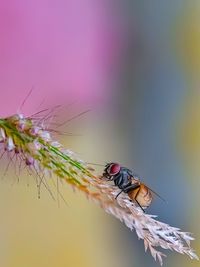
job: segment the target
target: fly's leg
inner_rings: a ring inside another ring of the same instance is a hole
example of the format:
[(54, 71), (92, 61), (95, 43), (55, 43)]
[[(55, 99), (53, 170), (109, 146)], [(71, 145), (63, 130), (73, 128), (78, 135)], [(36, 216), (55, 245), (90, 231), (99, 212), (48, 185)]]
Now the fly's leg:
[(135, 201), (144, 213), (145, 213), (145, 211), (137, 200), (138, 199), (136, 199), (138, 194), (140, 190), (136, 193), (136, 195), (134, 199)]
[(145, 214), (145, 211), (140, 204), (136, 199), (135, 197), (135, 200), (138, 205)]
[(116, 195), (115, 199), (117, 199), (119, 195), (124, 191), (122, 190)]
[(123, 189), (116, 195), (115, 199), (117, 199), (117, 198), (122, 192), (127, 193), (132, 190), (134, 190), (140, 187), (140, 185), (136, 184), (137, 185), (132, 185), (128, 186)]

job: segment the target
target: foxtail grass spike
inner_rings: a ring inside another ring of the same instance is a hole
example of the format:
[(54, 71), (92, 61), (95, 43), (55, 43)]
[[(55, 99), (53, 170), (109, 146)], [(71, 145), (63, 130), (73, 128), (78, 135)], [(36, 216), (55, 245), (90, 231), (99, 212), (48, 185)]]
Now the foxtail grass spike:
[[(194, 239), (190, 233), (184, 232), (177, 228), (170, 226), (155, 219), (155, 216), (144, 213), (135, 203), (131, 202), (127, 194), (123, 193), (116, 199), (116, 195), (119, 193), (119, 189), (111, 184), (100, 176), (94, 175), (89, 165), (77, 157), (75, 153), (63, 147), (58, 141), (53, 139), (44, 120), (33, 117), (24, 117), (23, 114), (17, 114), (10, 117), (0, 119), (0, 139), (1, 149), (6, 153), (19, 156), (21, 161), (29, 168), (37, 174), (42, 172), (44, 176), (46, 173), (55, 174), (60, 180), (64, 180), (74, 189), (82, 192), (91, 200), (98, 204), (108, 213), (114, 216), (125, 224), (131, 230), (135, 231), (139, 239), (143, 239), (145, 251), (149, 250), (154, 259), (159, 261), (162, 266), (164, 254), (158, 248), (175, 251), (179, 253), (188, 255), (192, 259), (198, 260), (198, 257), (190, 246), (190, 241)], [(39, 183), (42, 183), (43, 176), (40, 177)]]

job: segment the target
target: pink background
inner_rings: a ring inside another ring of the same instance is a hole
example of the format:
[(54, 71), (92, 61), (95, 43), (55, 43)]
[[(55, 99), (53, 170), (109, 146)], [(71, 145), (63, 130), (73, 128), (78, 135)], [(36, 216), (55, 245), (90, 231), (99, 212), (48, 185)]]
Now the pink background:
[(118, 13), (118, 10), (110, 7), (107, 1), (95, 1), (91, 0), (81, 1), (74, 1), (70, 0), (64, 1), (58, 1), (36, 0), (34, 1), (18, 0), (0, 2), (0, 68), (1, 96), (0, 100), (1, 116), (10, 115), (16, 112), (21, 103), (32, 87), (35, 87), (31, 97), (24, 107), (23, 112), (35, 112), (39, 104), (45, 99), (45, 104), (55, 105), (60, 104), (66, 105), (71, 102), (76, 101), (89, 105), (103, 104), (108, 98), (109, 94), (109, 89), (112, 85), (114, 76), (116, 75), (120, 60), (120, 52), (123, 46), (122, 41), (123, 24)]

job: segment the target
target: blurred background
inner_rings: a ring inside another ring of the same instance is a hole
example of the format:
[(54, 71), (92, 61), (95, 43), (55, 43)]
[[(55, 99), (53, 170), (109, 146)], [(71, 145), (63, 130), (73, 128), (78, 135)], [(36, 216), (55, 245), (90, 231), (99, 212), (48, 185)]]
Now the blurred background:
[[(19, 110), (21, 104), (31, 88), (35, 88), (21, 110), (28, 116), (41, 109), (61, 104), (64, 108), (60, 116), (64, 118), (88, 109), (93, 111), (66, 126), (64, 130), (73, 131), (81, 136), (57, 138), (67, 147), (78, 153), (83, 160), (103, 164), (110, 161), (116, 161), (138, 172), (147, 184), (168, 201), (167, 205), (157, 198), (147, 212), (159, 215), (160, 220), (193, 233), (196, 239), (192, 245), (200, 256), (199, 202), (200, 174), (200, 36), (200, 2), (181, 0), (171, 1), (91, 0), (78, 1), (69, 0), (65, 1), (41, 0), (28, 1), (22, 0), (0, 1), (0, 93), (0, 108), (1, 116), (11, 115)], [(5, 267), (47, 267), (60, 266), (101, 267), (158, 266), (149, 254), (144, 252), (143, 243), (121, 223), (107, 214), (94, 204), (89, 202), (78, 193), (74, 194), (67, 186), (62, 185), (62, 193), (67, 202), (67, 206), (61, 201), (59, 208), (57, 201), (53, 201), (46, 189), (42, 190), (41, 199), (37, 199), (37, 191), (34, 179), (22, 170), (19, 184), (10, 167), (5, 176), (6, 158), (1, 163), (0, 210), (1, 214), (0, 231), (0, 266)], [(185, 256), (170, 252), (166, 252), (168, 256), (163, 266), (199, 266), (198, 262), (192, 261)], [(100, 167), (96, 170), (102, 172)]]

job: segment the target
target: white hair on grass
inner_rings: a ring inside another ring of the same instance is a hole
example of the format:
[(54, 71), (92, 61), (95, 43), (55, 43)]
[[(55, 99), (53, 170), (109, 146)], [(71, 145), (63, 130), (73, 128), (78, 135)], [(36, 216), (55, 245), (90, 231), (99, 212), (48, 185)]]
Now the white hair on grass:
[(131, 230), (135, 230), (138, 238), (144, 240), (145, 251), (149, 250), (154, 259), (159, 261), (162, 266), (162, 259), (165, 255), (156, 248), (169, 249), (188, 256), (192, 259), (198, 260), (198, 257), (190, 246), (190, 241), (195, 239), (187, 232), (183, 232), (178, 228), (172, 227), (155, 219), (156, 216), (144, 213), (135, 203), (131, 202), (127, 194), (123, 193), (116, 199), (115, 198), (119, 191), (117, 187), (111, 184), (102, 177), (95, 176), (92, 172), (91, 168), (82, 160), (77, 157), (71, 150), (65, 149), (62, 146), (57, 140), (53, 140), (50, 133), (45, 125), (46, 119), (50, 119), (49, 114), (43, 118), (31, 117), (25, 118), (22, 113), (6, 118), (0, 118), (0, 141), (2, 148), (5, 152), (19, 156), (26, 166), (38, 175), (37, 182), (38, 185), (43, 185), (49, 190), (44, 178), (48, 173), (56, 175), (60, 180), (64, 180), (74, 188), (82, 192), (91, 200), (97, 203), (108, 213), (114, 216), (121, 221)]

